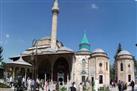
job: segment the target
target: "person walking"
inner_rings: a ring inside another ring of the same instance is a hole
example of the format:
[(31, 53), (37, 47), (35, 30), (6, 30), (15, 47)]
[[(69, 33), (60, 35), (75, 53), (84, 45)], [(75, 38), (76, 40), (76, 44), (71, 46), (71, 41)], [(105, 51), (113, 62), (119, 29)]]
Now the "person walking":
[(75, 86), (75, 82), (73, 82), (71, 88), (70, 86), (70, 91), (76, 91), (76, 88), (73, 86)]
[(118, 90), (121, 91), (121, 81), (119, 79), (118, 86)]
[(130, 86), (131, 84), (132, 90), (133, 91), (134, 91), (135, 82), (132, 80)]
[(27, 91), (31, 91), (31, 79), (29, 77), (27, 80)]
[(83, 91), (83, 87), (81, 82), (79, 86), (79, 91)]

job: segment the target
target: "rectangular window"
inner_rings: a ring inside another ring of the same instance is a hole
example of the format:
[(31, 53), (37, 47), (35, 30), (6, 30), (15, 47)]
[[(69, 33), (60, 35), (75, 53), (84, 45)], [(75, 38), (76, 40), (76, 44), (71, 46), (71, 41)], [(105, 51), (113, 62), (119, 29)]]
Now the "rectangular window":
[(91, 77), (91, 81), (94, 82), (94, 77)]
[(99, 75), (99, 84), (103, 84), (103, 76), (101, 75)]
[(128, 82), (132, 81), (131, 80), (131, 75), (128, 75)]
[(85, 82), (85, 76), (82, 76), (82, 82)]
[(123, 63), (121, 63), (120, 66), (120, 70), (123, 71)]

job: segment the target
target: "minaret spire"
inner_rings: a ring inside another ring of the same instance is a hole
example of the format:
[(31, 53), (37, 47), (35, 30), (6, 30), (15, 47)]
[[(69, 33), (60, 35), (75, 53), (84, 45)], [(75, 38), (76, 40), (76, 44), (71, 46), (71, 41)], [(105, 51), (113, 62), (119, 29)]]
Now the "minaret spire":
[(59, 0), (54, 0), (53, 6), (52, 9), (52, 26), (51, 39), (51, 48), (56, 49), (57, 33), (57, 20), (59, 12), (58, 1)]
[(84, 33), (83, 37), (79, 46), (80, 51), (90, 51), (90, 45), (88, 39), (86, 35), (86, 33)]
[(58, 2), (58, 0), (54, 0), (54, 5), (53, 3), (52, 11), (59, 11)]

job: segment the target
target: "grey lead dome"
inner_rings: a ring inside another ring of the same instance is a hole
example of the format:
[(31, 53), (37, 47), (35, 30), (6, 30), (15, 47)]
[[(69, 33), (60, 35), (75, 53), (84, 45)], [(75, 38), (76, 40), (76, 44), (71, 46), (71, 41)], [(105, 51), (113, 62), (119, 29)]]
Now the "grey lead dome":
[(119, 52), (118, 55), (118, 56), (123, 55), (133, 55), (131, 53), (126, 50), (123, 50)]
[(105, 53), (105, 51), (103, 49), (99, 48), (96, 49), (92, 52), (95, 53)]

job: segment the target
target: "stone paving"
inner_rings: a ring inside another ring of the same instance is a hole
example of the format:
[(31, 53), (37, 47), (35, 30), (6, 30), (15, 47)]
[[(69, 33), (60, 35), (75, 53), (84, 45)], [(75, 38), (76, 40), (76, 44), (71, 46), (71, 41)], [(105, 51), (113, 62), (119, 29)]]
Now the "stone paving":
[[(0, 88), (0, 91), (15, 91), (13, 89), (9, 88)], [(110, 88), (110, 91), (118, 91), (118, 88), (116, 87), (114, 88)], [(129, 88), (125, 91), (131, 91), (131, 87), (127, 87)], [(135, 89), (134, 91), (137, 91), (137, 86), (136, 84)], [(41, 89), (40, 91), (42, 91)]]
[[(118, 91), (118, 88), (116, 87), (114, 88), (110, 88), (110, 91)], [(131, 87), (130, 86), (127, 88), (128, 89), (124, 91), (131, 91)], [(135, 89), (134, 91), (137, 91), (137, 86), (136, 84)]]
[(9, 88), (0, 88), (0, 91), (15, 91), (13, 89)]

